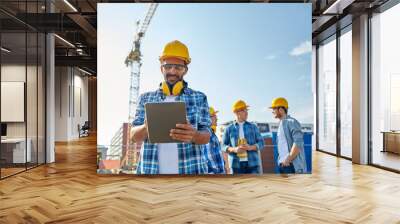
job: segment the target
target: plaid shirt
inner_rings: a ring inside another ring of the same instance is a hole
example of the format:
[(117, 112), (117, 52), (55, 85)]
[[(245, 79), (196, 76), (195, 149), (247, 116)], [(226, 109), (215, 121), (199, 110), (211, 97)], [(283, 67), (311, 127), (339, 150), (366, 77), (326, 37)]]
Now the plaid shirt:
[(221, 174), (225, 173), (224, 165), (224, 161), (222, 153), (220, 144), (218, 139), (214, 132), (213, 131), (211, 136), (209, 144), (207, 144), (206, 151), (205, 155), (207, 156), (208, 172), (211, 173), (217, 174)]
[[(200, 131), (207, 131), (211, 133), (211, 122), (206, 94), (185, 87), (181, 95), (177, 96), (176, 101), (182, 101), (186, 103), (187, 118), (194, 128)], [(204, 174), (208, 172), (206, 157), (204, 154), (206, 145), (199, 145), (192, 143), (185, 143), (177, 143), (179, 160), (179, 174)], [(141, 158), (138, 165), (137, 174), (157, 174), (159, 173), (157, 144), (150, 144), (147, 138), (143, 144), (141, 150)], [(144, 125), (145, 113), (144, 104), (152, 102), (164, 102), (165, 96), (160, 89), (155, 91), (142, 94), (139, 99), (139, 103), (137, 107), (135, 117), (132, 123), (133, 126)]]
[[(259, 160), (258, 150), (262, 150), (264, 147), (264, 141), (259, 131), (258, 127), (254, 124), (246, 121), (243, 126), (244, 134), (248, 144), (257, 146), (257, 151), (247, 151), (248, 159), (248, 167), (254, 167), (259, 166)], [(235, 122), (228, 126), (225, 131), (223, 137), (223, 149), (226, 153), (228, 147), (236, 147), (238, 142), (239, 136), (239, 123)], [(229, 153), (229, 160), (231, 168), (240, 168), (240, 161), (238, 156), (234, 153)]]

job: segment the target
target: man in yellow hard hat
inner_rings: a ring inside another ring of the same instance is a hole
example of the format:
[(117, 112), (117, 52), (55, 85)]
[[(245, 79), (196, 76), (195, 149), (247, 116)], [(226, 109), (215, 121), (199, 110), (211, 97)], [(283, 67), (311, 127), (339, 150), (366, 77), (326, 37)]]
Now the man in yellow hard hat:
[(282, 97), (274, 98), (271, 105), (272, 112), (275, 118), (279, 119), (279, 126), (277, 135), (278, 153), (278, 157), (279, 173), (307, 173), (307, 167), (304, 149), (304, 145), (303, 134), (301, 130), (301, 126), (299, 122), (294, 118), (288, 115), (288, 101)]
[(210, 139), (210, 141), (207, 145), (205, 154), (206, 156), (208, 167), (208, 173), (213, 174), (224, 174), (225, 172), (224, 158), (223, 157), (219, 140), (215, 133), (216, 132), (217, 122), (217, 115), (218, 111), (216, 111), (213, 107), (209, 107), (209, 111), (212, 123), (211, 126), (212, 131)]
[[(205, 144), (209, 143), (211, 120), (209, 114), (209, 109), (206, 95), (201, 92), (189, 88), (183, 77), (188, 73), (188, 65), (191, 61), (188, 49), (185, 44), (176, 40), (166, 44), (159, 59), (161, 64), (160, 69), (163, 76), (164, 80), (155, 91), (147, 92), (142, 94), (139, 99), (135, 117), (132, 123), (132, 139), (136, 142), (144, 142), (141, 149), (140, 160), (138, 165), (137, 174), (204, 174), (208, 172), (207, 164), (204, 158)], [(184, 124), (177, 124), (175, 129), (170, 130), (170, 137), (180, 142), (178, 143), (167, 143), (153, 144), (148, 141), (147, 124), (145, 120), (145, 115), (144, 104), (152, 102), (170, 102), (173, 101), (182, 101), (186, 103), (187, 117), (188, 123)]]
[(234, 174), (255, 174), (259, 173), (259, 168), (260, 160), (258, 151), (264, 149), (264, 141), (256, 125), (247, 121), (248, 115), (248, 105), (242, 100), (238, 100), (233, 105), (232, 109), (237, 119), (230, 125), (226, 129), (223, 136), (223, 150), (229, 154), (229, 158), (230, 166)]

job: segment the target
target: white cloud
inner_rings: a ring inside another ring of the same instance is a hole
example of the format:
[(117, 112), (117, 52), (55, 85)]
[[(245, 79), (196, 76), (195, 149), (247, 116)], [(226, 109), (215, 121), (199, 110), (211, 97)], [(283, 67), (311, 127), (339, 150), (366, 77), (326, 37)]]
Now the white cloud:
[(303, 42), (299, 45), (294, 48), (289, 54), (292, 56), (298, 56), (309, 53), (312, 51), (312, 46), (311, 41), (306, 41), (304, 42)]

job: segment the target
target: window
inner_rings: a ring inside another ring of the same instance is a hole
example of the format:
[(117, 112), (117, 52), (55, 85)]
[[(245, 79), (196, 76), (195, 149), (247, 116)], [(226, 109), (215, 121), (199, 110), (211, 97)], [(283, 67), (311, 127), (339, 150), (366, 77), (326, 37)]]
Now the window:
[(382, 13), (374, 15), (371, 20), (372, 44), (372, 49), (371, 96), (371, 124), (372, 156), (371, 154), (373, 164), (397, 170), (400, 170), (400, 100), (400, 66), (398, 54), (400, 51), (400, 34), (398, 31), (398, 21), (400, 21), (400, 3)]
[(352, 38), (351, 25), (342, 31), (340, 38), (340, 154), (345, 157), (352, 158)]
[(336, 83), (336, 36), (334, 35), (318, 47), (318, 110), (318, 149), (332, 153), (336, 153)]
[[(37, 166), (37, 165), (45, 163), (45, 60), (46, 56), (45, 49), (45, 34), (33, 28), (28, 27), (5, 14), (0, 12), (0, 16), (5, 21), (10, 22), (0, 24), (0, 43), (1, 49), (0, 66), (1, 72), (0, 78), (1, 100), (0, 110), (5, 116), (1, 118), (1, 125), (6, 129), (2, 135), (2, 144), (0, 144), (0, 178), (4, 178)], [(18, 2), (18, 13), (42, 13), (43, 9), (40, 6), (44, 5), (45, 1), (36, 1), (32, 2)], [(11, 99), (21, 99), (22, 103), (18, 105), (17, 101), (12, 102)], [(0, 5), (4, 6), (11, 3), (3, 2)], [(19, 109), (15, 110), (10, 109), (10, 105)]]

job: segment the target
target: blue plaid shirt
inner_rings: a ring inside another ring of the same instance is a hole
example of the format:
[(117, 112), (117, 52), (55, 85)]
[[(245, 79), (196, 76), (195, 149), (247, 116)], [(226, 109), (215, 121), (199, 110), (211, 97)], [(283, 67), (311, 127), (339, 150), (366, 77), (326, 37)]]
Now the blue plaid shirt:
[[(207, 131), (211, 133), (211, 121), (209, 113), (209, 109), (206, 95), (198, 91), (185, 87), (181, 95), (177, 96), (176, 101), (182, 101), (186, 103), (187, 120), (188, 120), (194, 128), (200, 131)], [(200, 145), (189, 143), (185, 143), (177, 143), (178, 148), (179, 170), (179, 174), (206, 174), (208, 171), (206, 157), (204, 154), (206, 145)], [(159, 173), (157, 144), (150, 144), (147, 138), (143, 144), (141, 150), (141, 158), (138, 165), (137, 174), (157, 174)], [(165, 96), (159, 88), (158, 90), (151, 92), (146, 92), (140, 96), (134, 120), (132, 121), (133, 126), (144, 125), (145, 113), (144, 104), (152, 102), (164, 102)]]
[[(254, 167), (259, 166), (260, 158), (259, 160), (258, 150), (262, 150), (264, 147), (264, 141), (259, 131), (258, 127), (254, 124), (246, 121), (243, 126), (244, 134), (248, 144), (257, 146), (257, 151), (247, 151), (248, 161), (248, 167)], [(226, 128), (223, 137), (223, 149), (226, 153), (228, 147), (237, 147), (239, 136), (239, 125), (236, 121)], [(229, 160), (231, 168), (240, 168), (240, 161), (238, 156), (234, 153), (229, 153)]]
[(206, 151), (205, 155), (207, 156), (207, 160), (208, 170), (209, 173), (220, 174), (226, 173), (225, 172), (224, 165), (224, 161), (222, 153), (220, 144), (218, 139), (214, 132), (213, 131), (211, 136), (209, 144), (207, 144)]

